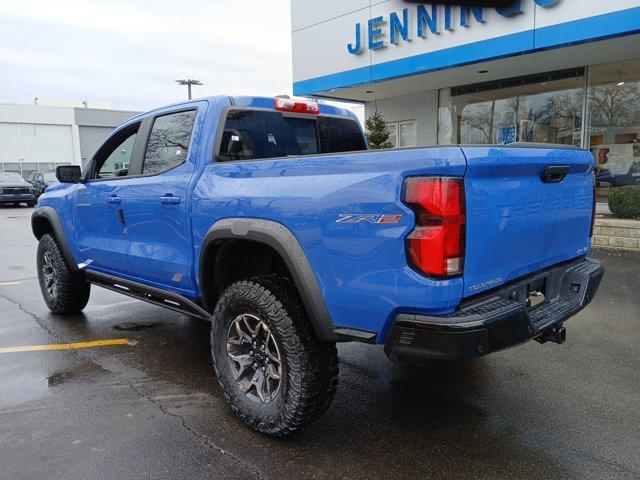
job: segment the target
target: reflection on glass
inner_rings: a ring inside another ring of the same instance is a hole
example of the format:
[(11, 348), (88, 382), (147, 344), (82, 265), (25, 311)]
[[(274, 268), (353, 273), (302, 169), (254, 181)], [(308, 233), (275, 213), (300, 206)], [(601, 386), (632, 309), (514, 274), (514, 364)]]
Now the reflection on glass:
[(503, 144), (517, 142), (532, 142), (581, 145), (581, 139), (584, 78), (580, 72), (562, 72), (558, 74), (547, 74), (446, 90), (440, 93), (439, 130), (439, 143), (472, 144)]
[(400, 147), (407, 147), (416, 146), (417, 142), (417, 130), (415, 122), (408, 122), (404, 123), (400, 123), (399, 130), (399, 141)]
[(120, 176), (120, 172), (126, 172), (129, 167), (130, 160), (137, 135), (137, 132), (134, 132), (130, 135), (115, 148), (106, 159), (100, 168), (98, 174), (98, 178), (106, 178), (114, 176)]
[(598, 195), (600, 200), (605, 200), (612, 188), (628, 185), (640, 185), (640, 61), (629, 61), (592, 67), (588, 92), (588, 100), (591, 122), (588, 132), (590, 149), (596, 161), (596, 179), (598, 186)]
[(284, 118), (285, 128), (287, 132), (287, 155), (301, 155), (314, 154), (318, 153), (318, 142), (315, 119), (307, 119), (291, 117)]
[(196, 115), (195, 109), (183, 112), (179, 112), (162, 116), (155, 119), (148, 141), (143, 164), (143, 174), (153, 174), (169, 170), (185, 162), (187, 157), (193, 127)]
[(390, 134), (388, 140), (388, 142), (390, 142), (392, 146), (391, 148), (395, 148), (398, 146), (398, 142), (397, 138), (398, 134), (398, 125), (395, 123), (388, 123), (387, 126), (388, 131), (389, 130)]

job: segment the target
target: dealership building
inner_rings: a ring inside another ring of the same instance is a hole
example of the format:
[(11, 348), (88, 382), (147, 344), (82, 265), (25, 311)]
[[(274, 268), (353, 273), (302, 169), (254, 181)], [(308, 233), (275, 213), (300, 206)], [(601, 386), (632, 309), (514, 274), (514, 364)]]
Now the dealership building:
[(621, 184), (640, 183), (640, 0), (518, 0), (509, 8), (445, 6), (399, 0), (326, 0), (319, 2), (292, 0), (293, 84), (294, 95), (364, 102), (366, 116), (379, 111), (388, 123), (394, 147), (446, 144), (483, 144), (525, 142), (570, 144), (590, 149), (597, 160), (601, 197), (606, 197), (609, 187)]
[(16, 172), (26, 177), (33, 171), (53, 171), (57, 165), (75, 164), (84, 166), (97, 148), (118, 125), (128, 118), (134, 116), (137, 112), (118, 110), (111, 108), (96, 108), (67, 106), (33, 105), (0, 103), (0, 172)]

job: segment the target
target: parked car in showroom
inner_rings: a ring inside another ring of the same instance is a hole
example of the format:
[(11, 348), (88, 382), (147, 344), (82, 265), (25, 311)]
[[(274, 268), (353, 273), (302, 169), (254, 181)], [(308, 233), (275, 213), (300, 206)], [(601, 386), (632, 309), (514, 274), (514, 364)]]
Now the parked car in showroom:
[(596, 181), (599, 183), (607, 183), (614, 187), (619, 187), (623, 186), (636, 185), (640, 186), (640, 161), (634, 161), (631, 165), (627, 173), (614, 173), (609, 169), (600, 169), (596, 174)]
[(36, 204), (36, 190), (30, 183), (23, 179), (20, 174), (12, 172), (0, 173), (0, 205), (5, 204), (12, 204), (17, 207), (21, 203), (25, 203), (27, 206), (32, 207)]
[(32, 185), (35, 190), (36, 198), (38, 198), (45, 190), (48, 186), (59, 183), (57, 178), (55, 172), (33, 172), (27, 177), (27, 181)]

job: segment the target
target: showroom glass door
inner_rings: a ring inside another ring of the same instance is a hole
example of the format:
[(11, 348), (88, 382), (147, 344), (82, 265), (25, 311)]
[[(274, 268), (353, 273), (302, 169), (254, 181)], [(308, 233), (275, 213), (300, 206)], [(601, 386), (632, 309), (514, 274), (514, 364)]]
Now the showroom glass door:
[(590, 67), (588, 95), (588, 108), (590, 119), (588, 131), (589, 147), (596, 161), (596, 179), (598, 186), (598, 201), (606, 201), (611, 189), (628, 185), (640, 185), (640, 59)]

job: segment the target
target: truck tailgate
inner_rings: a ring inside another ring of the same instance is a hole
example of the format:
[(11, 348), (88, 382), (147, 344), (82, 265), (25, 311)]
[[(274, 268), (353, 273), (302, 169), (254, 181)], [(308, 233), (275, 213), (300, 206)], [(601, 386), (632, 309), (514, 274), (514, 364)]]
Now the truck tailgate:
[[(464, 278), (464, 297), (497, 287), (510, 281), (558, 263), (586, 255), (591, 247), (590, 233), (593, 211), (593, 157), (585, 150), (530, 147), (502, 147), (462, 147), (468, 164), (465, 176), (467, 227)], [(566, 170), (566, 175), (560, 182), (558, 180)]]

